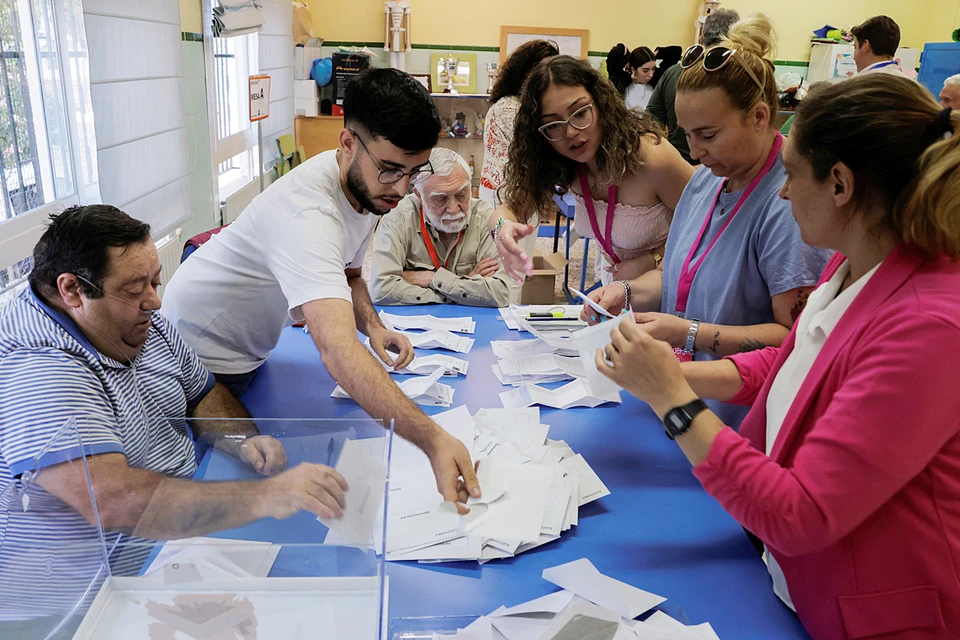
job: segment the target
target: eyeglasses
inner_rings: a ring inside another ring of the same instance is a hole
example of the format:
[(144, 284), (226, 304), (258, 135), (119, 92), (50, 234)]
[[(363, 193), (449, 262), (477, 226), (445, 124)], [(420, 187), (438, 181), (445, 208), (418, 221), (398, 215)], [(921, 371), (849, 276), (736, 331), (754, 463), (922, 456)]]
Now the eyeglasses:
[[(707, 50), (702, 44), (695, 44), (687, 49), (680, 62), (681, 68), (687, 69), (693, 66), (702, 59), (704, 71), (714, 72), (723, 68), (739, 51), (723, 46), (716, 46)], [(752, 70), (741, 60), (737, 59), (737, 62), (756, 84), (762, 93), (765, 92), (764, 84), (760, 81)]]
[(568, 125), (578, 130), (585, 130), (594, 124), (594, 105), (591, 103), (575, 111), (567, 120), (548, 123), (538, 128), (538, 131), (544, 135), (549, 141), (557, 141), (562, 139), (566, 136)]
[(352, 135), (356, 138), (379, 172), (378, 179), (379, 183), (384, 184), (395, 184), (407, 176), (413, 181), (420, 179), (424, 179), (435, 172), (432, 165), (429, 161), (425, 164), (408, 172), (394, 168), (384, 169), (380, 167), (381, 162), (371, 153), (362, 139), (355, 131), (348, 129)]

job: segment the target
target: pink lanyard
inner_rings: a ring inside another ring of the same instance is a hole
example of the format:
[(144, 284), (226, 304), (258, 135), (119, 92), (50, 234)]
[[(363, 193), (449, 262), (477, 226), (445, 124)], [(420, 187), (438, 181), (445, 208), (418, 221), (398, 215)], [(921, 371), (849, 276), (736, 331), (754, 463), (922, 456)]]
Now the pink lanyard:
[(748, 185), (729, 214), (727, 219), (703, 254), (694, 265), (690, 265), (693, 257), (709, 225), (721, 194), (725, 187), (727, 180), (723, 181), (714, 199), (713, 204), (701, 228), (696, 240), (691, 247), (682, 267), (678, 284), (676, 307), (676, 313), (681, 315), (685, 313), (693, 281), (698, 271), (705, 259), (732, 221), (745, 202), (763, 179), (771, 170), (779, 154), (782, 144), (782, 135), (778, 132), (766, 162), (761, 171)]
[(615, 265), (621, 263), (612, 245), (612, 224), (616, 205), (617, 191), (616, 185), (611, 185), (608, 190), (607, 209), (605, 224), (606, 237), (601, 235), (598, 224), (591, 190), (584, 165), (580, 165), (578, 172), (581, 187), (591, 226), (598, 242), (603, 250)]

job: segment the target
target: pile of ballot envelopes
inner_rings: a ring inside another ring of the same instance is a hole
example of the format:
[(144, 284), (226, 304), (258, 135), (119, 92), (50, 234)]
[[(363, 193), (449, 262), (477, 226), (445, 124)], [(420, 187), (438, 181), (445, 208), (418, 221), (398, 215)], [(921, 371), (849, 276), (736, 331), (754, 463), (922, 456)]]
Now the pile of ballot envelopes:
[(686, 625), (662, 611), (657, 611), (642, 621), (636, 619), (663, 603), (666, 599), (600, 573), (587, 558), (545, 569), (541, 577), (558, 586), (562, 590), (510, 608), (501, 607), (452, 634), (433, 633), (433, 640), (720, 640), (710, 624)]
[[(431, 463), (423, 452), (402, 438), (393, 438), (386, 519), (386, 540), (382, 540), (383, 526), (374, 521), (378, 514), (370, 510), (368, 522), (355, 525), (353, 534), (345, 530), (346, 522), (355, 522), (349, 493), (363, 491), (364, 476), (378, 477), (370, 471), (359, 472), (336, 465), (350, 483), (344, 519), (324, 522), (330, 529), (325, 544), (369, 542), (378, 550), (384, 548), (387, 561), (447, 562), (456, 561), (487, 561), (511, 557), (555, 540), (578, 523), (579, 508), (611, 493), (581, 455), (576, 454), (565, 442), (547, 439), (549, 426), (541, 423), (538, 407), (518, 409), (483, 409), (473, 416), (464, 406), (432, 416), (433, 420), (471, 450), (483, 496), (468, 499), (469, 514), (460, 515), (453, 503), (445, 502), (437, 490)], [(355, 531), (372, 531), (373, 540), (358, 540)], [(361, 465), (347, 461), (353, 468)]]

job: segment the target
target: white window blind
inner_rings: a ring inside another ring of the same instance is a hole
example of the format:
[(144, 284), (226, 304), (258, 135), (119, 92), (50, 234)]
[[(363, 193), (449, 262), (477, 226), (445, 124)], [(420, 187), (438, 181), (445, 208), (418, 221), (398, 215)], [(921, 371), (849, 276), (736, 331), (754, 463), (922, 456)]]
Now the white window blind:
[(261, 156), (265, 173), (269, 174), (279, 156), (276, 140), (281, 136), (294, 133), (294, 95), (293, 72), (294, 53), (293, 28), (293, 6), (289, 0), (262, 0), (263, 11), (265, 19), (262, 32), (258, 34), (259, 44), (259, 73), (271, 76), (270, 116), (263, 121), (263, 147)]
[(90, 60), (90, 80), (96, 130), (101, 197), (103, 202), (117, 206), (133, 217), (151, 224), (154, 238), (163, 237), (190, 217), (186, 131), (181, 102), (181, 82), (182, 78), (180, 10), (178, 0), (82, 0)]

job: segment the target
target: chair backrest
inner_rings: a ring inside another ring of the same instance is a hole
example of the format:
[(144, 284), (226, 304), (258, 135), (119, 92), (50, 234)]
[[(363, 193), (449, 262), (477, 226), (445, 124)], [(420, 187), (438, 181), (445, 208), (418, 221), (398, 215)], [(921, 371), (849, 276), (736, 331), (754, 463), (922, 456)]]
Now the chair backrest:
[(297, 149), (294, 137), (292, 134), (284, 134), (286, 135), (279, 136), (276, 141), (280, 155), (287, 158), (296, 153)]

